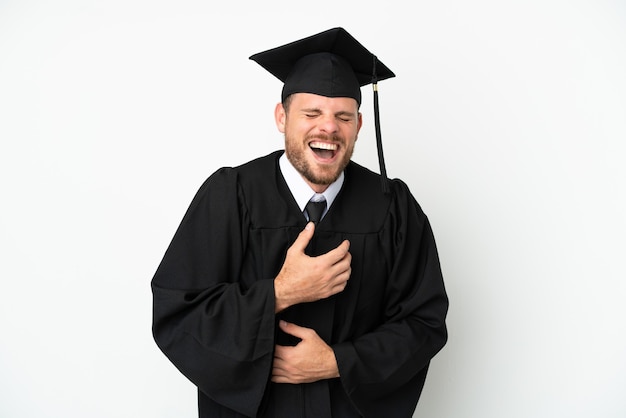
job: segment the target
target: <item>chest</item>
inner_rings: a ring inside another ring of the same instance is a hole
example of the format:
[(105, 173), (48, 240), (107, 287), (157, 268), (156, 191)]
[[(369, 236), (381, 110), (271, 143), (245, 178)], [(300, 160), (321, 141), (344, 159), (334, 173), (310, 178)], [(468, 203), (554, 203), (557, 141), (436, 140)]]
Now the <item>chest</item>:
[[(318, 316), (322, 313), (327, 316), (332, 309), (332, 333), (327, 337), (338, 342), (365, 333), (383, 321), (382, 315), (390, 264), (388, 246), (381, 234), (376, 233), (366, 234), (358, 234), (318, 231), (307, 247), (306, 254), (313, 256), (324, 254), (337, 246), (344, 240), (350, 241), (350, 251), (352, 258), (350, 279), (344, 291), (327, 300), (312, 303), (298, 309), (301, 321), (307, 321), (309, 317)], [(250, 231), (242, 267), (243, 284), (249, 287), (254, 281), (275, 278), (284, 263), (287, 251), (301, 231), (301, 226), (280, 228), (256, 229)]]

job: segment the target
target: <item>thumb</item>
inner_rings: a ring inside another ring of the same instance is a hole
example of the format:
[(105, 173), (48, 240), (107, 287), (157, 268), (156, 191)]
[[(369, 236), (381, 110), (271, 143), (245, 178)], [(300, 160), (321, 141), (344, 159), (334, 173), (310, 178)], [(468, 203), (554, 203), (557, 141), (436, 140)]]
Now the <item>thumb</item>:
[(313, 222), (308, 222), (306, 226), (299, 234), (296, 240), (292, 245), (292, 247), (300, 251), (300, 252), (304, 252), (312, 237), (314, 233), (315, 227)]
[(283, 320), (279, 320), (279, 326), (283, 332), (301, 339), (304, 339), (309, 329)]

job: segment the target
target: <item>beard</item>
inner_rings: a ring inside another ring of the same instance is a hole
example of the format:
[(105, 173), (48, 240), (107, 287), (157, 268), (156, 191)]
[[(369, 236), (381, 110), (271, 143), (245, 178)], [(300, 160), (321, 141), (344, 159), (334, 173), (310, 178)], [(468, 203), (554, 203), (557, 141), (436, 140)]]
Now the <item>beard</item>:
[(338, 138), (319, 135), (312, 136), (305, 138), (304, 143), (311, 139), (318, 139), (327, 141), (332, 139), (335, 142), (339, 143), (345, 150), (343, 157), (335, 164), (331, 166), (313, 166), (306, 157), (306, 153), (309, 152), (308, 145), (297, 146), (303, 144), (285, 133), (285, 152), (288, 159), (297, 171), (308, 181), (313, 184), (320, 185), (329, 185), (337, 180), (350, 161), (354, 150), (354, 142), (349, 146), (343, 141)]

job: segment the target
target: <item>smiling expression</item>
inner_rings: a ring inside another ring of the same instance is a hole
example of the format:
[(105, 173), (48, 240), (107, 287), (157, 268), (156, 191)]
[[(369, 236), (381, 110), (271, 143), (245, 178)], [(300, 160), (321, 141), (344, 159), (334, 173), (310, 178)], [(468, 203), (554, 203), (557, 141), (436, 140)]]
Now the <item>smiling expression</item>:
[(362, 122), (362, 117), (358, 110), (357, 101), (351, 98), (333, 98), (307, 93), (296, 93), (290, 96), (287, 111), (281, 103), (276, 106), (275, 118), (278, 129), (285, 135), (285, 150), (287, 158), (313, 189), (319, 193), (325, 190), (331, 183), (335, 181), (350, 161)]

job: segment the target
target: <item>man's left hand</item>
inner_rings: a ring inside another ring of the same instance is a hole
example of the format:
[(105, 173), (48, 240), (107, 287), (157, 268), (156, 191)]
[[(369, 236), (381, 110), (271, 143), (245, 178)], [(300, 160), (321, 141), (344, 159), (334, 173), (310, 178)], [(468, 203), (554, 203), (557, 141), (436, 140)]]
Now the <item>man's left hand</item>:
[(339, 377), (339, 373), (334, 352), (331, 347), (324, 342), (313, 329), (303, 327), (281, 320), (278, 325), (286, 333), (302, 339), (296, 346), (276, 346), (271, 380), (276, 383), (287, 383), (294, 384), (309, 383), (325, 379)]

